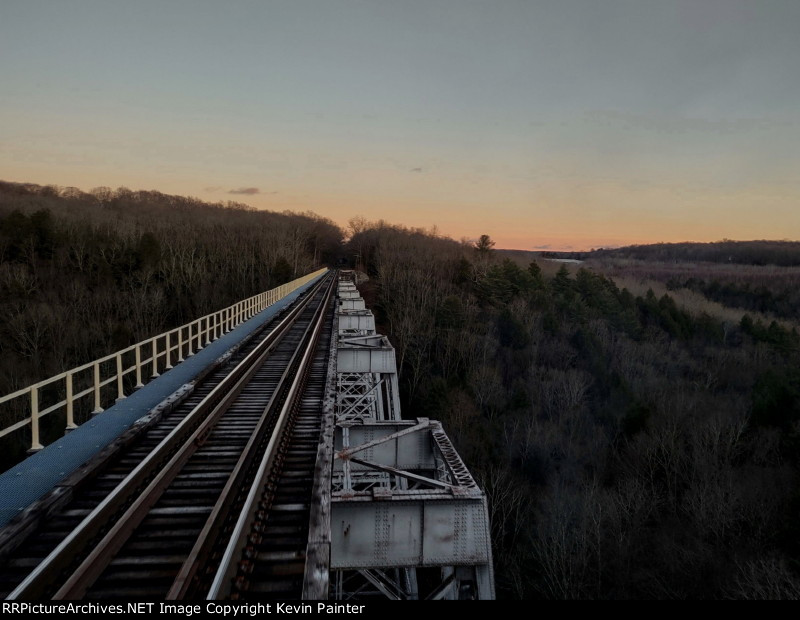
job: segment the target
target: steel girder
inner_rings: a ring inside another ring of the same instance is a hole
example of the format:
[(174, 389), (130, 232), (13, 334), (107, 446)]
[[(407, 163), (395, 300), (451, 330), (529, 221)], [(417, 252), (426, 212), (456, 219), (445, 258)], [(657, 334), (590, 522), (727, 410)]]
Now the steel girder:
[[(335, 424), (322, 449), (330, 476), (329, 492), (325, 494), (327, 530), (315, 556), (317, 575), (327, 568), (330, 578), (328, 595), (341, 600), (376, 597), (396, 599), (430, 598), (434, 599), (495, 598), (487, 502), (438, 421), (421, 418), (415, 420), (401, 420), (395, 353), (387, 337), (376, 333), (374, 320), (351, 281), (339, 281), (336, 360), (328, 371), (336, 374)], [(315, 595), (322, 595), (322, 579)]]
[[(439, 422), (421, 418), (415, 421), (392, 421), (336, 427), (331, 500), (331, 569), (340, 572), (333, 581), (335, 596), (344, 598), (374, 590), (392, 598), (415, 598), (419, 596), (438, 598), (494, 598), (490, 532), (486, 499), (451, 444)], [(440, 579), (432, 579), (429, 570), (423, 588), (409, 577), (408, 570), (436, 569)]]

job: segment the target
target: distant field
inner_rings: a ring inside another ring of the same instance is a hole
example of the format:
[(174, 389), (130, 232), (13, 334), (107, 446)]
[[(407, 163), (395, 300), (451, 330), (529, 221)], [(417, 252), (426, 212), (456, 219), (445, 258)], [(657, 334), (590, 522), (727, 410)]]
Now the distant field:
[(654, 261), (648, 260), (605, 258), (590, 258), (582, 266), (612, 278), (621, 287), (625, 287), (635, 294), (644, 294), (650, 287), (658, 296), (668, 293), (680, 304), (692, 312), (703, 312), (736, 322), (746, 313), (767, 322), (775, 320), (786, 327), (794, 327), (800, 324), (800, 267), (794, 266), (781, 267), (772, 265), (761, 266), (707, 262)]
[(587, 256), (583, 262), (558, 261), (543, 257), (541, 252), (517, 250), (498, 250), (498, 254), (513, 261), (525, 269), (535, 259), (546, 276), (552, 276), (564, 265), (572, 274), (582, 267), (600, 273), (613, 279), (620, 288), (626, 288), (636, 295), (644, 295), (650, 288), (659, 297), (668, 294), (681, 306), (694, 314), (706, 313), (737, 324), (745, 313), (768, 324), (772, 319), (787, 328), (800, 327), (800, 266), (750, 265), (705, 261), (673, 260), (650, 260), (604, 256)]
[(710, 262), (654, 261), (648, 260), (604, 258), (599, 259), (589, 258), (586, 262), (587, 266), (610, 275), (621, 275), (640, 277), (660, 281), (665, 283), (675, 279), (683, 281), (693, 278), (708, 280), (717, 280), (752, 286), (763, 286), (783, 288), (800, 286), (800, 266), (790, 266), (784, 267), (772, 265), (761, 266)]

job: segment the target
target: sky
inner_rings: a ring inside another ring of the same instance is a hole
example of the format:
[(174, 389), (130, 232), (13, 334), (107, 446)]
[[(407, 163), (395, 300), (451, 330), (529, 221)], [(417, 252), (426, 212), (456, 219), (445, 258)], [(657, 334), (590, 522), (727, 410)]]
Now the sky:
[(800, 0), (157, 0), (0, 0), (0, 180), (80, 187), (117, 186), (193, 196), (212, 202), (234, 200), (269, 210), (313, 211), (344, 225), (352, 216), (438, 230), (457, 239), (489, 234), (500, 247), (523, 249), (582, 249), (664, 241), (739, 239), (800, 239)]

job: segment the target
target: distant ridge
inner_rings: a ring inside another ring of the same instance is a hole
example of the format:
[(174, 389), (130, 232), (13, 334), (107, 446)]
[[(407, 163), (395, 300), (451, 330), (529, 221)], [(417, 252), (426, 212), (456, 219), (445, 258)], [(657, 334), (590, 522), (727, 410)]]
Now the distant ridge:
[(605, 258), (632, 259), (650, 261), (708, 262), (752, 265), (800, 266), (800, 241), (776, 240), (763, 240), (741, 241), (722, 240), (717, 242), (704, 243), (694, 242), (664, 243), (634, 245), (613, 249), (599, 249), (588, 252), (542, 252), (538, 254), (545, 258), (572, 258), (576, 259)]

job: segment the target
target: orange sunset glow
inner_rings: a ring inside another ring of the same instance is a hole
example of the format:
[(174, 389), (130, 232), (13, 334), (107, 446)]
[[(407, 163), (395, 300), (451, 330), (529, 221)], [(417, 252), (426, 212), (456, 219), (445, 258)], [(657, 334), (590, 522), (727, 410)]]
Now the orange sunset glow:
[(800, 237), (798, 83), (793, 77), (798, 48), (790, 20), (750, 6), (734, 12), (715, 2), (637, 6), (618, 1), (596, 5), (503, 2), (498, 10), (486, 3), (415, 2), (401, 3), (243, 3), (230, 10), (209, 2), (177, 2), (164, 9), (145, 3), (136, 8), (83, 1), (77, 10), (53, 2), (44, 8), (14, 1), (4, 7), (1, 50), (8, 61), (2, 67), (0, 175), (4, 180), (79, 187), (118, 186), (192, 196), (212, 202), (234, 200), (268, 210), (313, 211), (344, 226), (353, 215), (438, 231), (455, 239), (490, 234), (501, 247), (524, 249), (576, 249), (664, 241)]

